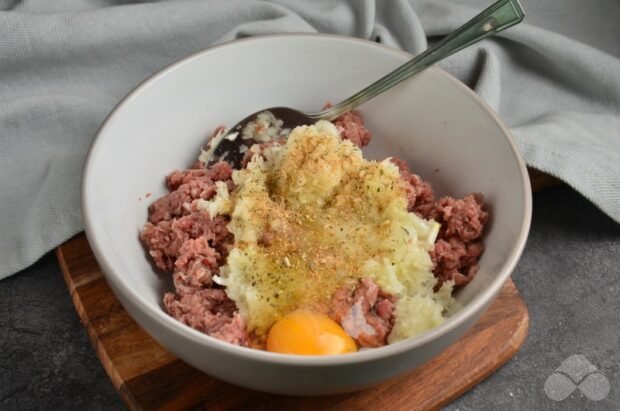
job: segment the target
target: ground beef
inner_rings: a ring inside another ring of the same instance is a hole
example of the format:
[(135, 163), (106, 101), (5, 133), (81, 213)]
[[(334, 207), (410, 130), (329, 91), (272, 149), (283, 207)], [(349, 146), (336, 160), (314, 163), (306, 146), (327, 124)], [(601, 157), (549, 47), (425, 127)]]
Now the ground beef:
[(329, 313), (332, 319), (340, 324), (343, 328), (356, 342), (361, 347), (377, 347), (385, 345), (394, 323), (393, 313), (395, 301), (395, 297), (382, 291), (372, 279), (364, 278), (354, 287), (344, 287), (339, 289), (332, 298)]
[(365, 127), (363, 117), (355, 110), (344, 114), (335, 119), (334, 123), (341, 134), (342, 138), (349, 140), (359, 147), (365, 146), (369, 143), (371, 136), (369, 130)]
[(173, 269), (175, 260), (179, 250), (183, 243), (189, 238), (189, 234), (173, 228), (173, 221), (162, 221), (156, 224), (148, 223), (143, 227), (140, 238), (145, 245), (156, 266), (163, 271), (168, 271)]
[(206, 211), (196, 211), (176, 219), (159, 221), (155, 224), (149, 222), (143, 228), (140, 237), (147, 248), (157, 267), (165, 271), (172, 271), (175, 261), (183, 244), (190, 239), (195, 239), (203, 235), (209, 240), (212, 245), (222, 257), (227, 256), (229, 247), (233, 242), (232, 234), (226, 228), (228, 221), (224, 216), (217, 216), (212, 220)]
[(170, 193), (154, 202), (149, 208), (149, 221), (142, 230), (140, 237), (157, 267), (172, 274), (175, 291), (166, 294), (164, 298), (164, 307), (172, 317), (197, 330), (230, 343), (247, 346), (248, 339), (244, 320), (238, 313), (235, 303), (227, 297), (225, 291), (213, 282), (213, 276), (219, 272), (219, 267), (224, 264), (229, 251), (234, 242), (233, 235), (227, 230), (228, 218), (223, 216), (211, 217), (208, 212), (197, 208), (195, 200), (200, 199), (209, 200), (215, 193), (215, 181), (224, 181), (233, 190), (232, 170), (227, 163), (220, 162), (204, 170), (204, 163), (197, 163), (190, 169), (173, 171), (165, 180)]
[(435, 245), (431, 252), (431, 256), (435, 264), (434, 273), (440, 283), (449, 280), (453, 280), (457, 286), (465, 285), (473, 279), (478, 270), (478, 261), (484, 249), (481, 238), (483, 230), (488, 218), (488, 214), (485, 210), (482, 194), (471, 194), (461, 199), (456, 199), (449, 197), (440, 198), (428, 212), (426, 218), (432, 218), (442, 225)]
[(189, 239), (183, 243), (179, 250), (177, 259), (174, 263), (174, 271), (173, 278), (176, 291), (180, 296), (198, 291), (202, 288), (213, 286), (212, 277), (218, 272), (220, 255), (215, 249), (211, 247), (206, 236), (202, 236), (195, 239)]
[(207, 170), (193, 169), (172, 172), (166, 179), (166, 183), (170, 191), (170, 193), (155, 201), (149, 208), (149, 222), (154, 224), (166, 220), (181, 216), (185, 213), (184, 204), (190, 204), (193, 200), (200, 199), (207, 200), (211, 198), (215, 195), (216, 189), (215, 181), (228, 181), (232, 189), (232, 182), (231, 180), (232, 170), (228, 164), (223, 162), (218, 162)]
[(169, 314), (176, 319), (195, 329), (211, 336), (236, 345), (247, 345), (247, 334), (245, 321), (238, 313), (234, 302), (227, 297), (224, 290), (215, 288), (205, 288), (183, 295), (172, 293), (167, 293), (164, 298), (164, 305)]
[(406, 194), (408, 202), (408, 211), (412, 212), (416, 212), (420, 215), (426, 214), (428, 210), (433, 207), (434, 201), (434, 194), (430, 183), (423, 181), (421, 177), (411, 172), (411, 171), (407, 163), (401, 159), (394, 157), (390, 159), (399, 169), (402, 180), (406, 182)]
[[(207, 179), (213, 181), (226, 181), (232, 179), (232, 168), (228, 163), (221, 161), (211, 166), (208, 170), (204, 168), (204, 163), (199, 162), (196, 168), (192, 168), (185, 170), (175, 170), (166, 177), (166, 185), (171, 192), (178, 189), (183, 184), (191, 183), (194, 180), (202, 180)], [(203, 169), (198, 167), (203, 164)]]
[[(357, 110), (354, 110), (343, 114), (332, 121), (334, 123), (340, 133), (342, 138), (349, 140), (359, 147), (364, 147), (370, 142), (371, 134), (369, 130), (365, 127), (363, 118)], [(332, 103), (326, 103), (323, 108), (326, 109), (333, 107)]]
[(174, 223), (174, 227), (189, 234), (190, 238), (197, 239), (195, 238), (204, 237), (212, 247), (225, 257), (228, 255), (229, 246), (234, 242), (234, 236), (227, 230), (227, 225), (229, 221), (228, 217), (220, 215), (211, 218), (207, 211), (195, 210), (189, 214), (178, 219)]
[(438, 281), (437, 288), (446, 281), (451, 280), (458, 286), (465, 285), (473, 279), (478, 270), (478, 261), (484, 249), (481, 238), (483, 230), (488, 218), (482, 195), (477, 193), (468, 195), (462, 199), (455, 199), (451, 197), (444, 197), (436, 201), (430, 184), (417, 175), (412, 173), (405, 161), (397, 158), (390, 159), (400, 170), (401, 178), (406, 184), (406, 193), (408, 201), (408, 210), (417, 214), (421, 217), (437, 221), (441, 226), (435, 245), (430, 252), (434, 265), (433, 272)]
[(485, 224), (489, 215), (483, 209), (484, 203), (482, 194), (476, 193), (467, 196), (462, 199), (456, 199), (449, 197), (445, 197), (436, 202), (434, 208), (429, 212), (428, 217), (433, 218), (442, 225), (441, 229), (442, 237), (446, 238), (451, 237), (457, 237), (465, 241), (472, 241), (480, 238)]
[(431, 252), (431, 256), (435, 264), (434, 273), (438, 280), (438, 285), (449, 280), (453, 280), (456, 286), (461, 286), (470, 282), (478, 271), (478, 260), (484, 249), (481, 241), (467, 243), (453, 236), (447, 240), (441, 239), (437, 240)]

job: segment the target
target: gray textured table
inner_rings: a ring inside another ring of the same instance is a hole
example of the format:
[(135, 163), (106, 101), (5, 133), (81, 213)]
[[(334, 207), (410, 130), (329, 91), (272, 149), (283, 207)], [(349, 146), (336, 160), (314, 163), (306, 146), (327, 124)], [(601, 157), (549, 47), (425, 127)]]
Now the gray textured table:
[[(448, 406), (449, 410), (544, 409), (581, 410), (585, 409), (616, 410), (620, 408), (620, 227), (567, 187), (559, 187), (535, 195), (532, 228), (526, 249), (513, 277), (529, 307), (531, 319), (530, 334), (521, 351), (506, 365), (467, 394)], [(123, 409), (123, 404), (101, 367), (75, 312), (54, 255), (49, 254), (31, 268), (0, 282), (0, 409)], [(545, 391), (545, 382), (566, 359), (577, 354), (584, 357), (575, 357), (582, 365), (586, 358), (598, 368), (595, 386), (557, 386), (559, 380), (550, 380), (548, 388), (575, 390), (561, 402), (550, 400)], [(600, 401), (590, 400), (583, 392), (599, 397), (605, 394), (606, 381), (611, 391)]]

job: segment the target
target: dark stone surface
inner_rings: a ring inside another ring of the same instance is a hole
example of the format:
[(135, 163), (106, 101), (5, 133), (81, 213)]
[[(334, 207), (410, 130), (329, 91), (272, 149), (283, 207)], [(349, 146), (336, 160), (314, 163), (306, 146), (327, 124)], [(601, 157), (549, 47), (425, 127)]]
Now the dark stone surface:
[(0, 410), (99, 410), (124, 409), (122, 402), (104, 371), (89, 341), (87, 334), (74, 309), (69, 293), (53, 253), (49, 253), (37, 263), (24, 271), (0, 282)]
[[(521, 351), (506, 365), (471, 391), (448, 406), (447, 410), (535, 410), (544, 409), (581, 410), (585, 409), (616, 410), (620, 408), (620, 227), (572, 190), (560, 187), (535, 195), (534, 216), (530, 237), (526, 249), (513, 277), (528, 305), (531, 317), (530, 334)], [(48, 254), (39, 262), (21, 273), (0, 282), (0, 409), (123, 409), (122, 403), (102, 368), (74, 311), (69, 295), (53, 254)], [(589, 399), (577, 389), (562, 402), (551, 401), (545, 394), (545, 381), (569, 356), (579, 354), (587, 358), (609, 382), (611, 390), (605, 398), (596, 402)]]

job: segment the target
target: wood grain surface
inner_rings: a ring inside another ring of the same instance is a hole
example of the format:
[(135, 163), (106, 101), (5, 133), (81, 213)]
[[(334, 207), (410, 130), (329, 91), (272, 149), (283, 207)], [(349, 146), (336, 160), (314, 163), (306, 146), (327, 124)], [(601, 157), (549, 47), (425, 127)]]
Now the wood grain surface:
[[(194, 408), (214, 410), (237, 409), (346, 410), (359, 409), (420, 410), (435, 410), (466, 392), (511, 358), (518, 350), (527, 336), (529, 320), (527, 308), (511, 280), (506, 283), (497, 299), (482, 317), (460, 340), (439, 356), (408, 374), (375, 387), (355, 393), (321, 397), (291, 397), (260, 393), (221, 382), (193, 368), (170, 354), (147, 334), (126, 312), (109, 287), (94, 257), (84, 234), (80, 234), (56, 249), (63, 274), (78, 314), (106, 371), (128, 408), (132, 410), (174, 410)], [(557, 180), (534, 170), (529, 170), (534, 191), (558, 184)]]

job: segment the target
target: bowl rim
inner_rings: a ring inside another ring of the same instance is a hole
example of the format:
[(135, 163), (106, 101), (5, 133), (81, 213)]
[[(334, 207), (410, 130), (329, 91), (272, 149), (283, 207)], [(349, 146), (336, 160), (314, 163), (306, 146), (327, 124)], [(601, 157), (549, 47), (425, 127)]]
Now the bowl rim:
[(187, 339), (211, 349), (250, 360), (267, 363), (298, 366), (337, 366), (368, 362), (404, 353), (426, 344), (457, 328), (493, 300), (513, 271), (524, 249), (530, 228), (532, 209), (532, 197), (529, 177), (524, 160), (519, 151), (512, 135), (495, 112), (466, 85), (437, 66), (432, 66), (427, 69), (438, 73), (452, 83), (483, 109), (497, 125), (505, 137), (520, 171), (522, 189), (525, 194), (523, 200), (524, 217), (520, 227), (517, 241), (498, 273), (484, 290), (470, 302), (440, 325), (417, 336), (372, 350), (357, 352), (352, 355), (303, 356), (277, 353), (233, 345), (202, 333), (176, 320), (159, 308), (155, 308), (143, 297), (130, 287), (126, 281), (108, 264), (102, 244), (98, 241), (93, 224), (94, 216), (91, 212), (93, 208), (89, 199), (89, 185), (92, 164), (111, 120), (135, 97), (152, 84), (178, 68), (203, 56), (213, 53), (222, 48), (233, 47), (242, 43), (262, 43), (285, 39), (352, 43), (375, 49), (382, 53), (389, 53), (410, 59), (414, 56), (406, 51), (367, 40), (343, 35), (319, 33), (283, 33), (237, 39), (221, 43), (193, 53), (162, 68), (142, 81), (120, 100), (104, 120), (96, 134), (87, 153), (82, 175), (81, 190), (82, 211), (86, 234), (89, 243), (107, 281), (111, 282), (113, 291), (119, 290), (133, 306), (152, 321), (169, 332), (183, 339)]

